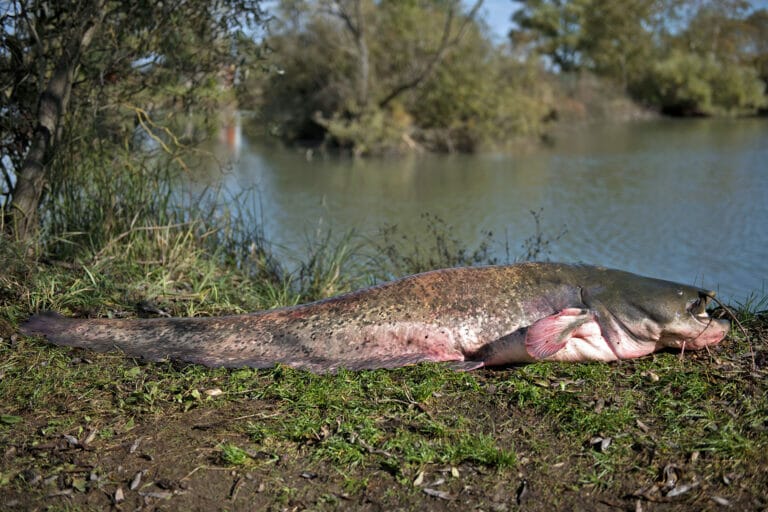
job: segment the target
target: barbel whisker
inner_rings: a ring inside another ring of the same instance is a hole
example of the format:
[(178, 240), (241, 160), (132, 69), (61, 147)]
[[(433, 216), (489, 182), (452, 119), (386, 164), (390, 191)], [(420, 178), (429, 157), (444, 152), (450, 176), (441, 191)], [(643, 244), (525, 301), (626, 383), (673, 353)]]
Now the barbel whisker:
[(715, 297), (711, 297), (726, 313), (735, 323), (744, 335), (749, 347), (753, 371), (757, 369), (754, 349), (752, 344), (751, 339), (746, 329), (733, 312), (730, 308), (723, 304), (720, 300)]

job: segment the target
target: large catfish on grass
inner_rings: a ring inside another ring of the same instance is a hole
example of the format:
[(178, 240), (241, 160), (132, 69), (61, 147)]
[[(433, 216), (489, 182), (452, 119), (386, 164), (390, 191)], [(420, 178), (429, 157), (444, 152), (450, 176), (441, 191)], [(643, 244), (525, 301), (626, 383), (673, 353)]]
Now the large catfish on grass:
[(715, 293), (704, 289), (594, 266), (547, 263), (524, 263), (515, 265), (446, 269), (423, 273), (313, 303), (243, 315), (202, 318), (114, 319), (68, 319), (51, 312), (33, 316), (21, 329), (28, 335), (43, 335), (52, 343), (105, 351), (117, 348), (129, 355), (156, 361), (169, 359), (217, 367), (270, 367), (278, 363), (318, 373), (331, 372), (341, 368), (354, 370), (397, 367), (423, 362), (446, 362), (459, 370), (537, 361), (612, 361), (643, 356), (664, 348), (695, 350), (720, 342), (728, 332), (729, 322), (711, 318), (705, 309)]

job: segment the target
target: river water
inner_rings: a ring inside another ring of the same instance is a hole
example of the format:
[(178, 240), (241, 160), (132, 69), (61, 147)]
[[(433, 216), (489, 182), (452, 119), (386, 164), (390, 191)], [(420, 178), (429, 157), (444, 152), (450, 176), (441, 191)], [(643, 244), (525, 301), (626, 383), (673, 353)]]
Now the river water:
[(552, 240), (546, 257), (553, 261), (593, 263), (714, 289), (731, 302), (742, 302), (751, 294), (768, 293), (768, 120), (665, 120), (586, 126), (556, 132), (550, 145), (512, 155), (417, 155), (401, 158), (355, 160), (350, 158), (313, 156), (248, 137), (248, 131), (229, 140), (238, 146), (232, 172), (217, 176), (230, 191), (257, 188), (266, 238), (289, 251), (301, 251), (313, 234), (330, 229), (336, 234), (352, 229), (371, 236), (383, 225), (396, 224), (401, 231), (417, 237), (427, 229), (422, 213), (433, 213), (453, 227), (453, 236), (472, 246), (482, 239), (484, 230), (494, 232), (494, 250), (503, 260), (511, 246), (512, 257), (522, 253), (521, 243), (536, 231), (531, 211), (539, 211), (544, 236)]

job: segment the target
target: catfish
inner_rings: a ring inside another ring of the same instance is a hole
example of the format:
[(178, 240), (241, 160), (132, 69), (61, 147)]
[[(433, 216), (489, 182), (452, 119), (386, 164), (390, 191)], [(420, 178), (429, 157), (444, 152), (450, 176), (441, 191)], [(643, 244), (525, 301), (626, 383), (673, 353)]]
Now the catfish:
[(317, 373), (398, 367), (424, 362), (443, 362), (460, 371), (542, 361), (614, 361), (645, 356), (661, 349), (696, 350), (719, 343), (729, 331), (729, 321), (710, 317), (706, 309), (716, 292), (597, 266), (537, 262), (497, 266), (450, 268), (422, 273), (312, 303), (240, 315), (213, 317), (131, 319), (70, 319), (51, 312), (34, 315), (20, 330), (27, 335), (43, 335), (50, 343), (101, 351), (117, 350), (152, 361), (174, 360), (214, 367), (242, 367), (265, 368), (280, 364)]

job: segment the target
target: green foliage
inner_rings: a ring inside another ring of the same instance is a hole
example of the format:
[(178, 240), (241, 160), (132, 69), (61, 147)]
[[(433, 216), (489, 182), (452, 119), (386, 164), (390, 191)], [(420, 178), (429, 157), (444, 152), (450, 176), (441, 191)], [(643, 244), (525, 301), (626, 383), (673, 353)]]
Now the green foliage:
[(751, 35), (751, 44), (747, 47), (753, 49), (752, 53), (748, 55), (748, 63), (750, 63), (756, 68), (761, 79), (764, 83), (768, 84), (768, 9), (761, 9), (753, 12), (747, 19), (747, 26), (744, 30)]
[(407, 108), (418, 128), (413, 137), (427, 147), (449, 152), (473, 152), (489, 147), (497, 146), (516, 136), (538, 136), (543, 132), (544, 118), (552, 106), (552, 91), (542, 72), (530, 63), (517, 62), (493, 48), (477, 34), (473, 32), (467, 35), (467, 43), (450, 54), (444, 63), (429, 80), (421, 93), (408, 98)]
[(644, 91), (652, 102), (660, 104), (665, 110), (675, 113), (685, 113), (706, 114), (750, 112), (766, 104), (763, 84), (760, 80), (755, 69), (737, 64), (719, 61), (712, 56), (703, 57), (695, 54), (675, 51), (667, 58), (653, 65), (646, 80), (648, 90)]
[[(0, 104), (0, 207), (13, 212), (13, 200), (33, 204), (24, 214), (31, 216), (40, 199), (39, 191), (46, 182), (60, 188), (78, 167), (78, 150), (99, 152), (104, 155), (137, 149), (132, 138), (135, 129), (158, 111), (210, 112), (233, 99), (232, 86), (243, 30), (256, 28), (262, 21), (258, 0), (213, 2), (206, 0), (192, 0), (183, 2), (107, 1), (82, 0), (50, 3), (27, 0), (3, 2), (0, 30), (4, 46), (0, 54), (0, 67), (14, 71), (2, 74)], [(54, 94), (59, 111), (53, 120), (42, 121), (38, 114), (40, 99)], [(30, 153), (35, 133), (53, 132), (44, 144), (38, 136), (34, 152)], [(199, 133), (189, 130), (184, 132), (184, 139), (199, 138)], [(36, 183), (34, 192), (20, 185), (31, 181)], [(49, 82), (57, 83), (56, 94), (48, 92)], [(24, 162), (28, 154), (34, 154), (33, 165)], [(72, 69), (71, 73), (55, 74), (54, 70)], [(36, 128), (38, 121), (55, 125)], [(48, 165), (57, 158), (59, 165)]]
[(408, 140), (407, 134), (411, 127), (402, 123), (404, 119), (410, 121), (403, 113), (390, 109), (368, 108), (360, 114), (353, 114), (353, 109), (349, 109), (343, 114), (337, 112), (332, 114), (332, 118), (326, 119), (319, 114), (314, 115), (314, 122), (325, 130), (324, 137), (338, 147), (351, 151), (355, 156), (368, 155), (380, 155), (407, 149)]
[(345, 101), (353, 95), (354, 87), (349, 78), (353, 74), (354, 62), (349, 52), (343, 50), (345, 43), (343, 33), (326, 19), (318, 18), (310, 21), (306, 27), (295, 32), (279, 33), (268, 41), (273, 51), (274, 63), (264, 87), (263, 101), (258, 105), (271, 133), (287, 140), (296, 141), (322, 139), (324, 130), (316, 121), (316, 113), (330, 117), (333, 113), (345, 111)]
[[(399, 152), (423, 148), (444, 151), (476, 151), (485, 146), (497, 145), (515, 136), (538, 136), (542, 130), (542, 120), (551, 107), (551, 90), (542, 80), (537, 68), (520, 62), (507, 53), (491, 44), (478, 20), (460, 13), (458, 2), (329, 2), (282, 2), (283, 20), (269, 44), (274, 50), (273, 72), (265, 82), (261, 110), (272, 134), (291, 142), (306, 142), (341, 148), (357, 155)], [(352, 4), (361, 6), (360, 16), (352, 15)], [(349, 27), (364, 26), (364, 31), (358, 32)], [(361, 69), (365, 69), (367, 79), (363, 79)]]
[[(653, 0), (570, 0), (530, 0), (513, 16), (518, 25), (510, 34), (512, 43), (543, 56), (560, 72), (589, 71), (618, 85), (648, 106), (676, 115), (715, 115), (750, 114), (765, 105), (766, 66), (768, 49), (765, 43), (768, 15), (764, 9), (750, 9), (748, 3), (738, 0), (723, 0), (668, 2)], [(573, 109), (561, 102), (566, 114)]]
[(581, 53), (582, 42), (584, 38), (583, 29), (584, 16), (592, 7), (592, 0), (563, 1), (559, 0), (529, 0), (522, 3), (522, 7), (513, 14), (513, 20), (519, 28), (510, 32), (510, 37), (516, 46), (528, 47), (540, 54), (551, 58), (553, 63), (563, 72), (577, 71), (583, 64), (583, 57)]
[(220, 448), (221, 452), (220, 454), (222, 462), (227, 465), (238, 466), (246, 464), (250, 459), (246, 451), (234, 444), (230, 443), (225, 443)]
[(597, 74), (610, 77), (626, 87), (640, 78), (649, 60), (653, 59), (653, 33), (647, 28), (652, 21), (657, 0), (639, 0), (627, 1), (605, 0), (593, 0), (589, 9), (585, 9), (583, 23), (584, 38), (579, 45), (589, 63), (591, 69)]

